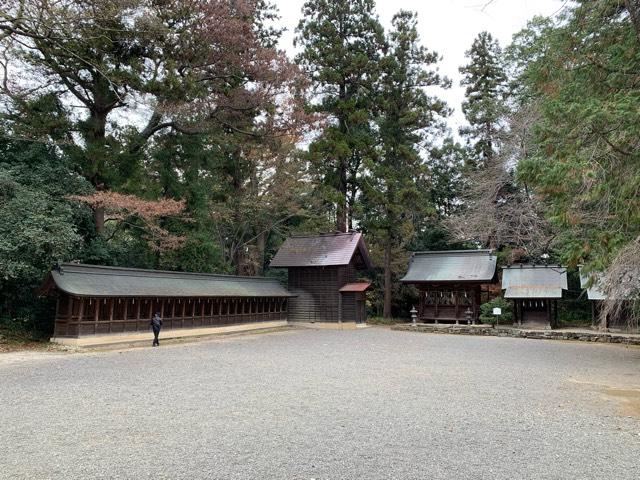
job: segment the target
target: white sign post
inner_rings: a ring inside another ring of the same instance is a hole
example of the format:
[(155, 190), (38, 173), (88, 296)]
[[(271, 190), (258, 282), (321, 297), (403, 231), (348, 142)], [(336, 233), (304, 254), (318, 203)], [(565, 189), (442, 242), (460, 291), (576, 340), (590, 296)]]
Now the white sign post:
[(500, 325), (499, 324), (499, 318), (501, 314), (501, 308), (499, 307), (494, 307), (493, 309), (493, 313), (496, 317), (496, 326)]

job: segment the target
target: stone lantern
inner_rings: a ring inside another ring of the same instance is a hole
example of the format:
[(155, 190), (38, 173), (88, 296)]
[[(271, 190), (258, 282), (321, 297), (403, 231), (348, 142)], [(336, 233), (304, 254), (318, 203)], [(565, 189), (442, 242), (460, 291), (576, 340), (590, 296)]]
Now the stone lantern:
[[(468, 307), (465, 312), (464, 314), (467, 321), (467, 325), (471, 325), (473, 317), (473, 311)], [(475, 320), (473, 320), (474, 325), (475, 324)]]
[(412, 321), (412, 325), (415, 327), (417, 324), (417, 311), (415, 308), (415, 306), (414, 305), (410, 311)]

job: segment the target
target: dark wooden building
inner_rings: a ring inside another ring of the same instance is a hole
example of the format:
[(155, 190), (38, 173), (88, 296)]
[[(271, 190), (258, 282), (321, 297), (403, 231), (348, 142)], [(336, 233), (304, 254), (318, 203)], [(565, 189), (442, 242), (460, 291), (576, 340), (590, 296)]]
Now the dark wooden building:
[(341, 233), (306, 236), (296, 236), (288, 238), (283, 244), (271, 262), (271, 268), (288, 268), (288, 289), (295, 297), (290, 300), (289, 309), (289, 322), (295, 322), (338, 324), (354, 324), (366, 322), (365, 292), (371, 283), (360, 280), (365, 271), (372, 268), (370, 257), (362, 235), (358, 233)]
[(520, 326), (535, 328), (555, 328), (557, 323), (557, 300), (562, 298), (563, 290), (568, 289), (566, 267), (554, 265), (521, 265), (503, 267), (502, 289), (506, 290), (503, 297), (514, 300), (514, 320)]
[(429, 251), (412, 253), (406, 275), (401, 279), (402, 283), (414, 285), (419, 290), (418, 313), (418, 321), (426, 323), (453, 322), (457, 323), (470, 321), (474, 323), (478, 320), (482, 294), (483, 291), (488, 291), (486, 286), (496, 281), (496, 259), (491, 250), (452, 250), (450, 251)]
[(291, 295), (276, 279), (150, 270), (75, 264), (63, 264), (52, 271), (41, 290), (42, 294), (56, 296), (56, 306), (54, 339), (75, 338), (88, 336), (122, 334), (136, 332), (148, 332), (150, 319), (158, 311), (163, 319), (163, 331), (179, 329), (192, 329), (267, 322), (286, 322), (288, 302)]

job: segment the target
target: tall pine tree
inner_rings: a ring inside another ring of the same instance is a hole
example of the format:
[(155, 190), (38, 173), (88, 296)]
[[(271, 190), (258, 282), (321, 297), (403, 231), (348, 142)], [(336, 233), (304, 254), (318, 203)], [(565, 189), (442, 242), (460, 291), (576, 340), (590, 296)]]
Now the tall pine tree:
[(371, 126), (371, 112), (374, 106), (374, 88), (378, 77), (379, 59), (384, 39), (384, 32), (374, 12), (375, 1), (371, 0), (308, 0), (303, 7), (303, 17), (297, 29), (296, 44), (303, 47), (302, 53), (298, 55), (297, 62), (310, 76), (318, 96), (311, 108), (327, 116), (329, 124), (322, 134), (310, 147), (310, 156), (316, 172), (320, 176), (323, 199), (335, 209), (337, 231), (345, 231), (353, 227), (354, 205), (360, 188), (359, 178), (365, 158), (371, 154), (375, 141), (375, 136)]
[(421, 47), (418, 35), (416, 13), (401, 10), (392, 20), (392, 29), (388, 36), (388, 51), (381, 61), (382, 73), (378, 98), (379, 111), (378, 128), (380, 143), (377, 159), (367, 162), (363, 199), (364, 209), (363, 225), (378, 244), (382, 246), (384, 261), (384, 302), (383, 315), (388, 318), (392, 316), (392, 286), (394, 265), (402, 252), (402, 247), (412, 239), (417, 218), (422, 218), (430, 207), (426, 165), (421, 156), (421, 151), (430, 149), (434, 135), (444, 131), (444, 117), (450, 112), (444, 102), (427, 94), (424, 89), (435, 86), (448, 87), (448, 80), (437, 74), (432, 67), (439, 59), (438, 54)]
[(462, 105), (463, 112), (469, 125), (460, 129), (460, 134), (466, 139), (469, 152), (469, 163), (475, 167), (487, 166), (493, 159), (498, 149), (500, 141), (499, 137), (502, 129), (501, 121), (506, 111), (503, 97), (506, 77), (502, 63), (502, 53), (498, 42), (494, 40), (491, 34), (485, 31), (480, 33), (476, 38), (471, 47), (466, 53), (469, 63), (459, 69), (463, 76), (461, 85), (466, 87), (465, 94), (466, 98)]

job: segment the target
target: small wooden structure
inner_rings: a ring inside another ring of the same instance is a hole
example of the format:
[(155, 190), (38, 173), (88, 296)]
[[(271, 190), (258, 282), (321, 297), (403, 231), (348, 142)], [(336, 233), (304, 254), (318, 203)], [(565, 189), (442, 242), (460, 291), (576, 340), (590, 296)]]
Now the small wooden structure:
[(56, 306), (54, 338), (76, 338), (93, 335), (102, 335), (149, 331), (149, 322), (154, 312), (159, 312), (163, 320), (163, 330), (183, 329), (274, 321), (286, 321), (288, 300), (292, 295), (275, 279), (125, 268), (75, 264), (63, 264), (51, 272), (41, 289), (42, 294), (56, 296)]
[(470, 321), (474, 323), (478, 320), (483, 288), (494, 282), (496, 277), (496, 257), (491, 250), (452, 250), (450, 251), (428, 251), (412, 253), (406, 275), (400, 281), (404, 283), (415, 285), (419, 292), (419, 300), (417, 317), (420, 322), (453, 322), (457, 323)]
[(287, 238), (271, 262), (270, 268), (288, 268), (288, 290), (296, 296), (289, 301), (289, 322), (295, 322), (336, 324), (343, 323), (364, 323), (366, 319), (365, 293), (371, 283), (367, 281), (359, 281), (361, 273), (373, 267), (363, 237), (359, 232), (297, 236)]
[(558, 265), (528, 265), (520, 264), (503, 268), (502, 287), (505, 291), (504, 297), (514, 301), (514, 311), (515, 321), (520, 326), (536, 328), (544, 327), (549, 329), (557, 327), (557, 300), (562, 298), (562, 292), (568, 288), (566, 268)]

